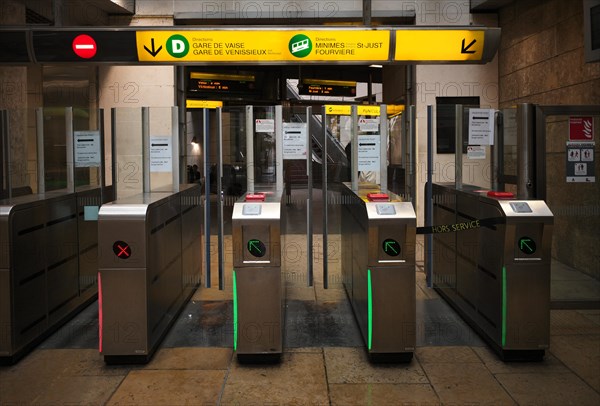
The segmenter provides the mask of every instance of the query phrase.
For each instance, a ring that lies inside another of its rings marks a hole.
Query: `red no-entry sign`
[[[81,34],[74,38],[72,44],[73,50],[77,56],[82,58],[87,59],[91,58],[95,56],[97,51],[97,46],[95,40],[90,36],[85,34]]]

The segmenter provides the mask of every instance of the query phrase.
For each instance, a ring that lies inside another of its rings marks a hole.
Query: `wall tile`
[[[559,23],[556,28],[556,52],[559,54],[581,47],[583,44],[583,14],[581,13],[575,15],[572,17]]]

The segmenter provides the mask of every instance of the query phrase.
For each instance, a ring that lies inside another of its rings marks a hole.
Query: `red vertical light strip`
[[[102,300],[102,290],[101,275],[99,271],[98,274],[98,301],[99,311],[98,309],[99,315],[99,352],[102,353],[103,347],[103,323]]]

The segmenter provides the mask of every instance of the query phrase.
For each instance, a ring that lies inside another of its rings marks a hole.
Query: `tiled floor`
[[[375,365],[368,362],[355,326],[346,319],[349,310],[340,286],[325,290],[318,286],[311,288],[291,282],[290,317],[335,314],[333,323],[317,323],[311,328],[323,335],[329,329],[343,329],[348,337],[320,343],[308,336],[288,332],[286,349],[281,363],[276,365],[243,365],[238,363],[229,344],[228,317],[218,315],[229,312],[230,301],[226,293],[198,291],[149,364],[141,366],[106,366],[94,346],[92,329],[95,304],[16,365],[11,367],[0,367],[0,405],[254,405],[432,405],[439,404],[595,405],[600,404],[600,310],[551,310],[551,347],[542,363],[503,363],[467,327],[460,325],[462,339],[441,334],[425,324],[435,323],[451,314],[434,292],[425,290],[423,272],[418,272],[420,315],[424,328],[413,360],[410,364]],[[216,329],[210,334],[199,338],[197,326],[208,324]],[[329,308],[318,305],[329,302]],[[318,299],[325,292],[326,299]]]
[[[330,289],[323,289],[321,266],[315,266],[314,287],[306,287],[305,244],[293,236],[285,236],[284,274],[287,281],[286,346],[281,364],[272,365],[240,365],[232,352],[231,265],[226,255],[225,290],[201,288],[194,294],[150,363],[139,366],[106,366],[97,350],[97,304],[93,304],[16,365],[0,368],[0,405],[366,405],[497,405],[510,404],[533,405],[600,405],[600,310],[551,310],[551,344],[544,361],[535,363],[503,363],[483,342],[426,284],[421,263],[417,273],[417,349],[411,364],[377,365],[369,363],[341,283],[338,258],[330,256]],[[219,279],[213,274],[213,287]]]

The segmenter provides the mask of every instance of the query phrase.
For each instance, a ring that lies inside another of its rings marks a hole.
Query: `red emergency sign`
[[[594,136],[593,127],[593,117],[590,116],[586,117],[569,117],[569,141],[589,141],[593,140]]]
[[[95,40],[90,36],[85,34],[81,34],[74,38],[72,45],[73,50],[77,56],[82,58],[87,59],[91,58],[95,56],[97,51],[97,46]]]

